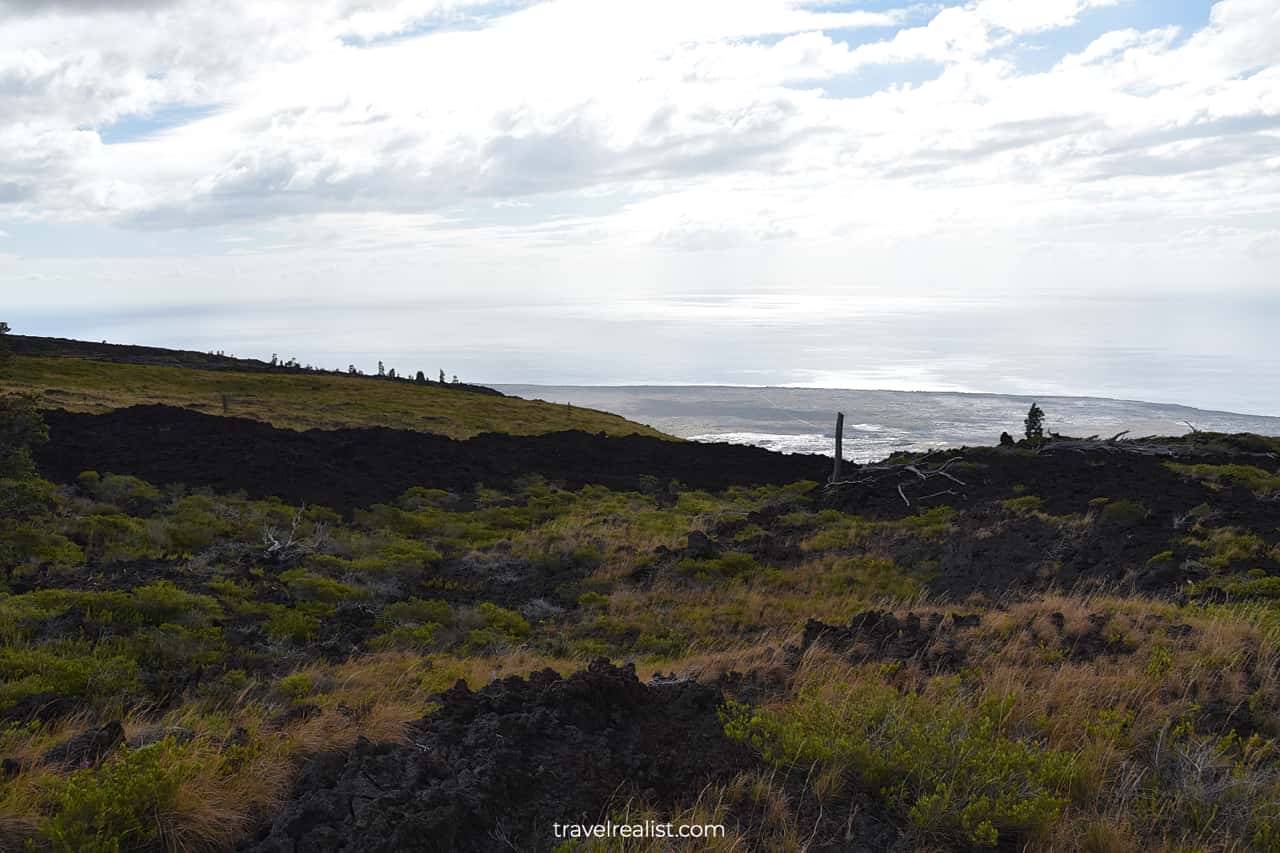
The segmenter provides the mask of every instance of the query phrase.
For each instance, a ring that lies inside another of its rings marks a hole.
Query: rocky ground
[[[43,476],[0,529],[5,591],[0,597],[1,844],[39,849],[230,849],[264,851],[617,849],[560,843],[553,824],[653,819],[726,825],[725,850],[1054,849],[1275,849],[1280,685],[1274,600],[1280,593],[1280,461],[1269,441],[1201,436],[1153,454],[1115,447],[966,449],[844,470],[844,484],[823,489],[831,460],[732,447],[566,433],[526,438],[486,435],[465,442],[382,429],[300,433],[154,406],[94,416],[49,412],[50,440],[36,457]],[[172,780],[175,787],[138,788],[131,762],[158,761],[137,778]]]

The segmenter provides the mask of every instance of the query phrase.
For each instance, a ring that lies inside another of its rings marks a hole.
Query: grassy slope
[[[535,434],[565,430],[662,436],[654,429],[605,412],[514,398],[491,396],[444,388],[344,376],[235,373],[105,362],[71,358],[20,358],[16,359],[13,372],[0,383],[0,391],[37,393],[46,407],[95,412],[141,404],[166,404],[208,413],[250,418],[293,429],[384,426],[466,438],[484,432]]]
[[[591,488],[569,493],[533,482],[518,493],[477,492],[458,503],[421,490],[346,523],[319,507],[295,508],[237,497],[165,493],[127,477],[85,477],[70,491],[32,485],[24,522],[0,526],[0,567],[16,585],[40,581],[34,591],[0,596],[0,714],[24,698],[56,694],[84,702],[100,722],[123,718],[129,737],[186,730],[194,736],[131,754],[159,765],[144,775],[121,750],[101,767],[75,774],[39,757],[86,725],[86,717],[57,718],[45,726],[0,726],[0,752],[20,768],[0,785],[0,843],[37,831],[69,851],[163,835],[168,849],[227,848],[278,807],[310,754],[349,747],[357,738],[404,740],[409,722],[436,707],[431,696],[461,677],[473,685],[547,666],[570,672],[598,655],[638,660],[642,677],[656,671],[691,674],[713,682],[726,671],[752,672],[775,690],[760,709],[726,708],[727,729],[780,766],[708,790],[702,810],[678,815],[680,822],[743,823],[720,850],[801,851],[818,828],[804,803],[820,803],[839,836],[855,791],[870,791],[890,810],[918,849],[1140,850],[1279,850],[1280,612],[1268,587],[1245,603],[1219,604],[1090,592],[936,604],[921,596],[921,584],[961,534],[962,511],[943,507],[889,522],[823,509],[812,484],[708,494],[683,491],[672,506],[652,496]],[[846,656],[816,644],[794,665],[787,654],[810,616],[835,624],[868,607],[920,615],[977,614],[978,624],[939,633],[930,646],[899,660],[887,645],[871,643]],[[1168,536],[1219,569],[1218,583],[1272,561],[1260,536],[1250,549],[1239,532],[1228,543],[1207,518]],[[975,540],[1033,518],[1080,540],[1105,533],[1096,508],[1056,517],[1013,504],[994,508]],[[336,609],[352,601],[379,614],[350,662],[325,663],[316,642],[334,631]],[[547,597],[537,612],[521,606],[518,585],[492,571],[494,556],[535,576],[565,580],[523,594]],[[708,531],[726,551],[720,558],[661,558],[658,546],[679,549],[692,531]],[[264,556],[263,529],[297,532],[297,550],[283,559]],[[746,519],[768,506],[772,541]],[[769,558],[769,541],[796,545],[789,559]],[[246,744],[229,751],[220,746],[238,730]],[[182,686],[197,667],[203,671],[197,688]],[[668,850],[657,842],[628,851]],[[788,771],[804,790],[786,789]]]

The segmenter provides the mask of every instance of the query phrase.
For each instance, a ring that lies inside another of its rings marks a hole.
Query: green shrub
[[[900,530],[908,531],[919,536],[934,538],[947,535],[952,532],[956,512],[954,508],[944,505],[940,505],[921,510],[889,524]]]
[[[160,834],[160,816],[171,808],[185,779],[195,771],[194,759],[183,755],[172,738],[156,744],[124,753],[123,757],[97,768],[77,771],[63,778],[56,777],[46,784],[46,797],[52,814],[40,828],[39,835],[55,851],[70,853],[118,853],[149,848]]]
[[[151,625],[170,623],[189,625],[203,625],[222,615],[222,607],[214,598],[187,592],[166,581],[158,581],[135,589],[129,593],[130,603],[142,621]]]
[[[1280,576],[1269,576],[1244,579],[1235,579],[1224,582],[1220,585],[1223,590],[1233,595],[1240,597],[1275,599],[1280,599]]]
[[[61,569],[84,564],[85,556],[80,547],[64,536],[56,532],[44,529],[30,522],[0,521],[0,568],[9,572],[17,570],[32,570],[44,567]]]
[[[718,557],[705,559],[683,558],[678,562],[676,568],[682,574],[704,581],[725,580],[749,575],[758,571],[761,567],[752,555],[740,552],[728,552]]]
[[[35,648],[17,647],[0,647],[0,712],[27,698],[50,693],[82,700],[98,705],[117,704],[138,694],[141,689],[138,663],[108,646],[94,646],[80,639],[50,642]]]
[[[155,547],[147,526],[144,520],[121,514],[95,514],[75,519],[70,529],[71,538],[78,542],[92,559],[105,563],[135,560],[160,555]]]
[[[419,624],[431,622],[448,624],[452,622],[451,610],[448,603],[438,599],[424,600],[417,598],[411,598],[405,601],[388,604],[379,615],[379,625],[385,628],[403,624]]]
[[[308,571],[300,567],[282,573],[279,578],[286,586],[293,597],[298,601],[334,604],[348,600],[358,600],[368,597],[367,591]]]
[[[370,641],[371,648],[378,650],[395,648],[402,649],[427,650],[435,648],[438,638],[438,634],[444,626],[438,623],[429,622],[419,624],[401,625],[391,628]]]
[[[249,533],[242,522],[229,517],[226,506],[210,497],[201,495],[183,497],[164,515],[163,534],[168,549],[182,553],[194,553],[209,547],[218,541]]]
[[[1150,650],[1145,670],[1148,676],[1156,680],[1161,680],[1172,670],[1174,662],[1173,654],[1168,648],[1162,645],[1153,645]]]
[[[1185,541],[1205,552],[1204,562],[1211,567],[1220,570],[1226,570],[1231,564],[1260,557],[1266,547],[1265,541],[1255,533],[1243,531],[1233,527],[1207,529],[1199,529],[1197,537]]]
[[[0,480],[22,480],[35,476],[35,467],[32,456],[32,449],[48,440],[47,428],[38,410],[38,399],[33,395],[17,396],[0,396]]]
[[[1150,516],[1150,512],[1142,504],[1126,499],[1111,502],[1104,506],[1098,515],[1100,523],[1109,527],[1124,529],[1136,526],[1144,521]]]
[[[517,612],[503,608],[490,602],[483,602],[476,607],[474,616],[482,621],[481,625],[472,629],[465,644],[467,649],[473,651],[483,651],[518,644],[527,638],[531,630],[528,621]]]
[[[400,508],[411,512],[429,508],[446,509],[458,500],[457,496],[440,489],[430,489],[422,487],[413,487],[404,493],[398,501]]]
[[[55,486],[47,481],[33,476],[19,479],[7,478],[0,478],[0,517],[16,521],[27,519],[40,514],[53,511],[58,504],[58,500]]]
[[[754,745],[771,764],[785,766],[823,765],[852,771],[864,785],[876,790],[920,831],[970,845],[992,847],[1011,837],[1025,838],[1041,834],[1058,815],[1075,772],[1073,757],[1001,734],[1001,724],[1011,705],[1006,701],[966,702],[955,684],[941,701],[877,684],[837,686],[822,695],[812,688],[803,689],[797,699],[779,711],[758,711],[732,702],[720,712],[728,736]]]
[[[375,575],[404,576],[419,572],[439,563],[443,557],[438,550],[416,540],[398,538],[388,544],[379,547],[374,554],[351,561],[350,566],[353,572]]]
[[[298,702],[304,699],[312,693],[314,686],[310,677],[303,673],[294,673],[281,678],[277,683],[277,689],[292,701]]]
[[[1016,514],[1027,515],[1042,511],[1043,501],[1042,497],[1031,495],[1027,495],[1019,497],[1004,500],[1000,503],[1005,510]]]
[[[1202,839],[1209,838],[1248,839],[1252,843],[1231,845],[1234,849],[1280,851],[1280,801],[1275,797],[1276,774],[1267,755],[1274,753],[1274,742],[1267,743],[1257,733],[1244,740],[1234,730],[1221,738],[1195,734],[1189,720],[1172,730],[1168,739],[1152,757],[1151,773],[1135,794],[1134,812],[1151,816],[1175,837]]]
[[[685,653],[690,644],[689,636],[678,630],[669,628],[653,633],[645,633],[640,635],[632,645],[635,653],[653,658],[665,659],[676,658]]]
[[[921,588],[919,580],[899,567],[889,558],[869,555],[837,557],[828,562],[821,562],[820,587],[828,594],[840,596],[855,591],[868,600],[887,597],[898,599],[907,599],[919,593]]]
[[[477,606],[477,612],[485,619],[485,627],[491,628],[521,639],[528,636],[530,629],[529,623],[517,612],[503,608],[491,602],[483,602]]]
[[[92,496],[98,500],[114,505],[134,515],[149,515],[163,499],[161,492],[150,484],[136,477],[123,475],[108,474],[92,483]],[[82,488],[87,484],[83,478],[81,482]]]
[[[187,627],[169,622],[158,626],[141,629],[129,637],[118,640],[116,646],[149,671],[153,681],[182,681],[195,669],[214,665],[225,656],[226,649],[220,627],[213,626]]]
[[[598,567],[603,561],[603,556],[597,548],[591,545],[582,545],[564,552],[557,552],[539,555],[532,562],[534,568],[540,571],[549,573],[570,570],[581,574],[585,574]]]
[[[313,638],[319,629],[320,621],[318,617],[298,609],[292,609],[276,606],[264,622],[264,629],[271,640],[303,643]]]
[[[426,600],[412,598],[406,601],[389,604],[379,614],[376,625],[382,633],[371,642],[375,649],[402,648],[425,650],[435,646],[439,630],[453,623],[453,616],[448,603],[441,600]]]
[[[1249,489],[1257,494],[1267,494],[1280,491],[1280,474],[1274,474],[1264,469],[1253,466],[1234,464],[1223,465],[1166,463],[1166,467],[1180,474],[1204,481],[1217,486],[1226,485],[1239,485]]]

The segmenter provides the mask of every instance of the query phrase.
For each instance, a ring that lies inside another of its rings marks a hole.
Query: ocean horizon
[[[613,412],[679,437],[699,441],[748,444],[786,453],[833,453],[835,412],[845,413],[844,457],[857,462],[876,461],[897,451],[997,444],[1002,431],[1019,438],[1023,429],[1023,419],[1032,402],[1038,402],[1045,412],[1046,430],[1072,436],[1111,436],[1126,430],[1132,436],[1185,434],[1193,429],[1280,435],[1280,417],[1209,410],[1183,405],[1094,397],[1013,395],[988,393],[723,386],[595,386],[494,384],[503,393]]]

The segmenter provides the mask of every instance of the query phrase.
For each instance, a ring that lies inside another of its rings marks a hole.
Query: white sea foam
[[[808,388],[499,386],[508,393],[615,412],[682,438],[756,445],[781,452],[832,453],[835,412],[845,412],[844,456],[858,462],[881,459],[899,450],[996,444],[1002,432],[1021,435],[1023,419],[1033,399],[1044,409],[1047,429],[1067,435],[1112,435],[1126,429],[1134,436],[1185,434],[1188,422],[1203,430],[1280,435],[1280,418],[1198,410],[1183,406],[1097,398],[1041,397],[935,392],[864,391]]]

